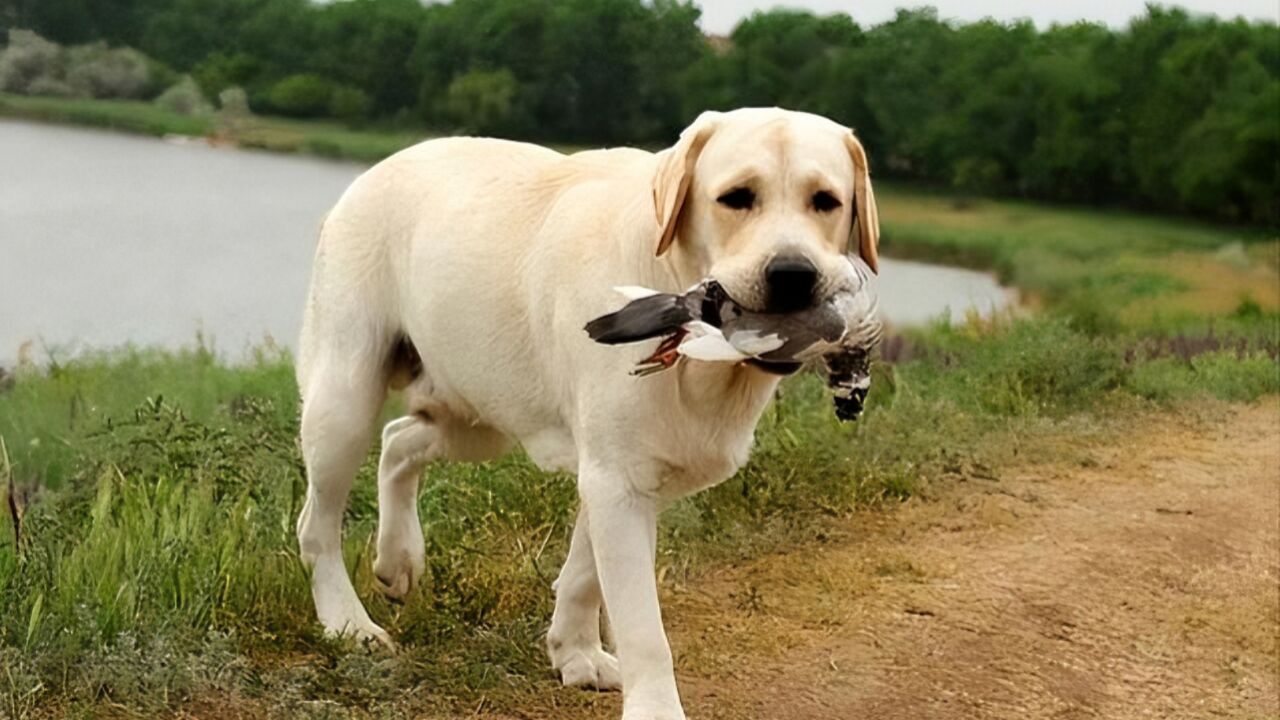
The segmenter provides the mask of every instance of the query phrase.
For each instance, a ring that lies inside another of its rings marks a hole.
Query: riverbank
[[[205,139],[212,143],[285,153],[298,153],[333,159],[372,163],[430,136],[424,131],[385,130],[373,128],[353,129],[336,122],[294,120],[280,117],[254,116],[232,120],[214,114],[184,115],[149,102],[136,101],[51,98],[0,93],[0,116],[20,119],[100,128],[160,137],[179,136]]]
[[[159,137],[176,136],[203,140],[212,144],[373,164],[400,150],[437,135],[425,129],[409,129],[374,126],[354,127],[335,121],[294,119],[276,116],[253,115],[229,120],[219,114],[183,115],[150,102],[121,100],[77,99],[18,95],[0,92],[0,117],[105,129]],[[552,147],[567,153],[579,150],[584,146],[571,143],[551,143]]]

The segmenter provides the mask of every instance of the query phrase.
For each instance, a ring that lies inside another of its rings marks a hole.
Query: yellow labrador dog
[[[384,428],[378,482],[379,523],[374,570],[388,596],[405,596],[424,573],[424,541],[416,503],[420,471],[428,461],[492,459],[518,441],[539,467],[576,472],[581,505],[567,558],[555,586],[556,604],[547,640],[550,659],[566,684],[623,689],[625,720],[684,718],[660,613],[654,569],[657,515],[667,503],[725,480],[746,462],[757,422],[786,367],[687,361],[665,373],[638,379],[629,372],[653,347],[595,345],[582,330],[588,320],[622,305],[614,286],[638,285],[677,293],[711,276],[741,305],[763,311],[800,309],[858,285],[849,252],[877,268],[878,221],[866,154],[850,130],[823,117],[778,109],[743,109],[700,116],[670,149],[655,153],[623,148],[566,155],[532,145],[491,139],[457,138],[426,141],[375,166],[352,184],[322,225],[296,368],[303,401],[301,437],[309,488],[297,527],[302,559],[312,568],[312,590],[320,622],[328,632],[392,642],[366,613],[342,563],[341,524],[348,493],[389,387],[406,389],[410,413]],[[602,647],[601,608],[610,618],[617,658]]]

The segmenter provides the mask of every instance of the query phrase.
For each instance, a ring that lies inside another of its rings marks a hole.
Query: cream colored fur
[[[556,606],[548,636],[549,655],[566,684],[623,689],[625,720],[672,720],[683,716],[660,614],[654,568],[657,515],[667,503],[730,478],[748,459],[755,425],[777,386],[777,377],[750,366],[687,362],[651,377],[635,378],[628,371],[653,348],[651,343],[609,348],[589,342],[582,325],[622,304],[612,287],[634,285],[678,292],[711,275],[741,304],[761,308],[766,298],[762,268],[777,253],[803,254],[819,269],[819,293],[826,297],[854,281],[846,252],[859,252],[875,268],[878,225],[865,152],[848,129],[821,117],[775,109],[748,109],[702,115],[671,149],[655,154],[629,148],[564,155],[542,147],[491,139],[456,138],[429,141],[392,156],[357,179],[326,218],[319,241],[297,364],[303,402],[302,447],[310,485],[297,528],[302,558],[309,565],[318,617],[328,632],[392,642],[364,611],[341,560],[341,524],[348,493],[393,377],[407,380],[395,349],[403,339],[417,349],[422,367],[406,389],[410,413],[384,428],[379,473],[379,527],[374,571],[391,597],[406,595],[424,571],[423,533],[416,502],[420,470],[431,460],[475,460],[497,456],[518,441],[540,467],[576,472],[581,505],[568,558],[555,586]],[[758,205],[748,212],[725,207],[716,198],[743,185],[755,191]],[[601,607],[611,618],[617,659],[601,645]],[[840,198],[840,208],[820,213],[810,201],[819,189]]]

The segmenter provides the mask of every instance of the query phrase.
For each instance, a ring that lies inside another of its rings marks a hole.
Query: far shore
[[[107,129],[158,137],[182,136],[203,139],[213,144],[374,164],[400,150],[430,138],[451,133],[379,126],[352,127],[330,120],[306,120],[263,115],[229,118],[218,113],[186,115],[143,101],[62,98],[18,95],[0,92],[0,117]],[[587,146],[567,143],[550,143],[551,147],[564,152],[574,152]]]
[[[368,128],[354,129],[332,121],[303,120],[257,115],[232,119],[216,114],[184,115],[148,102],[137,101],[78,99],[28,96],[0,93],[0,117],[102,128],[159,137],[180,136],[203,138],[214,144],[225,144],[246,148],[371,163],[432,136],[425,131]]]

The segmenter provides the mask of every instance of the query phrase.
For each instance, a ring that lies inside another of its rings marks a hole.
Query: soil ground
[[[824,543],[710,572],[668,591],[664,606],[687,712],[694,719],[882,720],[1152,718],[1277,718],[1280,712],[1280,407],[1274,400],[1255,406],[1213,410],[1203,417],[1155,419],[1138,433],[1088,450],[1082,462],[1023,467],[950,485],[924,500],[840,522]],[[616,695],[601,695],[592,709],[538,709],[524,717],[616,717],[621,705]]]

